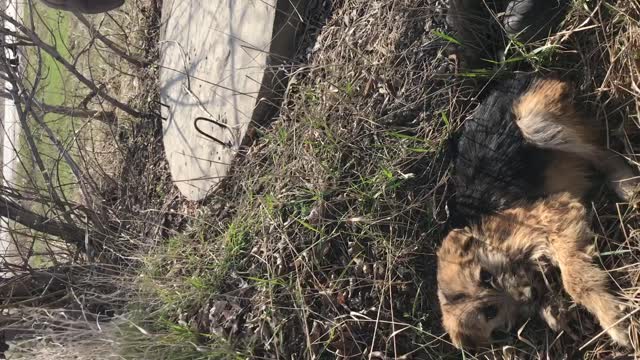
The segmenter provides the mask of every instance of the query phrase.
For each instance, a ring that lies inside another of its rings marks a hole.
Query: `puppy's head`
[[[455,346],[460,348],[475,349],[506,340],[509,334],[519,322],[535,313],[537,301],[543,289],[541,278],[531,263],[521,256],[512,256],[489,245],[490,241],[477,238],[467,229],[457,229],[449,233],[438,252],[438,295],[443,318],[443,325]]]

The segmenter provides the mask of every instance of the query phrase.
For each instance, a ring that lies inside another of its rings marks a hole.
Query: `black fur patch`
[[[450,203],[451,224],[455,227],[466,225],[477,220],[483,215],[494,213],[512,206],[518,201],[535,199],[542,196],[544,169],[548,163],[549,155],[547,151],[526,144],[521,132],[516,124],[513,109],[514,102],[526,91],[531,82],[531,78],[521,78],[503,82],[482,102],[473,115],[465,124],[455,150],[454,184],[456,191],[455,199]]]

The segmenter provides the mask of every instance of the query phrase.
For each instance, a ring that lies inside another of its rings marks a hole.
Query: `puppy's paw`
[[[574,340],[579,340],[579,337],[571,327],[570,324],[574,319],[573,313],[568,309],[568,304],[560,299],[547,302],[539,309],[539,315],[552,330],[556,332],[559,332],[563,331]]]
[[[628,331],[626,324],[626,321],[622,323],[610,328],[607,331],[607,333],[615,343],[627,349],[631,348],[631,343],[629,338]]]
[[[637,193],[640,189],[640,177],[627,178],[627,179],[612,181],[612,186],[614,190],[621,199],[628,201],[630,205],[637,209],[640,204],[640,199],[638,199]]]

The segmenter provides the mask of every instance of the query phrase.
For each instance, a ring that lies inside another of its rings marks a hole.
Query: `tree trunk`
[[[66,288],[68,281],[68,275],[63,271],[59,271],[55,267],[28,271],[20,271],[16,273],[12,273],[13,276],[0,279],[0,300],[5,307],[11,304],[11,307],[21,305],[28,305],[37,306],[39,301],[50,295]]]
[[[71,107],[52,105],[36,102],[37,107],[44,113],[53,113],[78,118],[94,118],[108,125],[113,125],[116,120],[116,114],[112,111],[101,111],[88,109],[80,107],[75,108]],[[6,91],[0,91],[0,98],[4,98],[10,100],[14,100],[13,96]]]
[[[0,197],[0,216],[7,218],[29,228],[46,234],[58,237],[63,240],[76,246],[83,251],[85,250],[85,230],[75,225],[61,222],[44,217],[13,202],[3,197]]]
[[[53,113],[78,118],[94,118],[108,125],[114,125],[116,117],[114,111],[101,111],[88,109],[74,108],[63,106],[57,106],[45,104],[38,104],[44,113]]]

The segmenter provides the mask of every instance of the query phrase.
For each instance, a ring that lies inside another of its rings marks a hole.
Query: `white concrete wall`
[[[1,126],[2,136],[0,144],[2,157],[2,177],[3,185],[8,186],[12,186],[16,180],[16,175],[19,165],[19,161],[15,150],[19,147],[18,143],[20,134],[20,128],[18,116],[15,105],[12,100],[2,99],[3,103],[3,117]],[[15,247],[7,230],[10,226],[6,218],[0,218],[0,256],[4,255],[7,260],[12,261],[16,253]],[[24,1],[14,0],[5,0],[2,8],[7,14],[15,19],[20,19],[24,7]],[[8,29],[13,30],[16,28],[11,24],[5,24]],[[5,38],[6,43],[13,40]],[[10,86],[8,83],[3,86]]]

